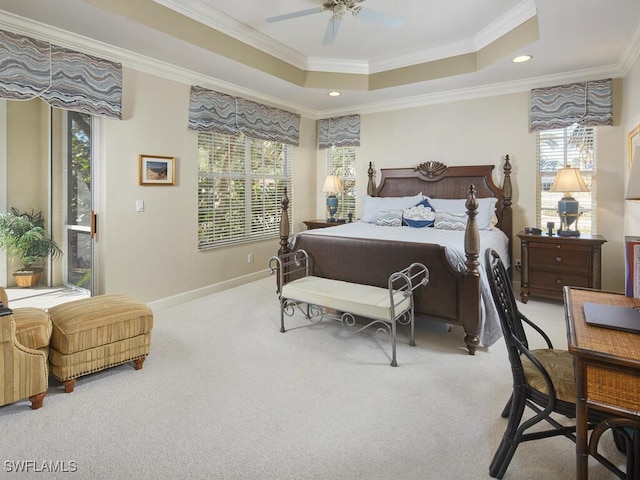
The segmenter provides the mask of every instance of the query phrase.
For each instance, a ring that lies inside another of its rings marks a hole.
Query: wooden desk
[[[620,306],[640,306],[640,300],[619,294],[575,287],[564,287],[564,299],[567,328],[568,349],[576,358],[575,368],[576,382],[576,443],[577,479],[588,479],[588,463],[589,453],[587,419],[587,409],[591,406],[612,414],[612,417],[626,417],[638,420],[640,413],[640,335],[604,328],[590,326],[586,323],[582,306],[584,302],[599,303]]]

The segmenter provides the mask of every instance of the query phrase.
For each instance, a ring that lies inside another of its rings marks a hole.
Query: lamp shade
[[[321,192],[332,193],[337,193],[343,191],[342,183],[339,177],[335,175],[327,175],[324,185]]]
[[[640,200],[640,146],[635,148],[635,149],[627,186],[625,195],[625,199],[630,200]]]
[[[587,192],[588,188],[586,185],[578,168],[570,167],[566,167],[557,171],[554,181],[550,188],[550,192]]]

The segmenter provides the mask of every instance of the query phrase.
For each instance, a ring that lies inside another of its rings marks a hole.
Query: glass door
[[[66,215],[65,226],[66,248],[65,254],[66,264],[64,270],[64,283],[68,286],[87,290],[91,294],[93,287],[92,271],[93,263],[93,235],[95,231],[92,197],[92,118],[90,114],[68,111],[66,115],[66,169]]]

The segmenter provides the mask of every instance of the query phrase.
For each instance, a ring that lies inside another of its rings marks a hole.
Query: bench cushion
[[[288,283],[282,289],[282,296],[285,298],[326,307],[364,317],[391,321],[391,310],[389,290],[385,288],[359,284],[312,276],[307,276]],[[394,292],[395,316],[410,308],[411,302],[410,297],[405,297],[402,292]]]

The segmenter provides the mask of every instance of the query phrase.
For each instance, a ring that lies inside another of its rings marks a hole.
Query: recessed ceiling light
[[[530,55],[521,55],[521,56],[514,57],[512,61],[515,63],[521,63],[526,62],[532,59],[532,56]]]
[[[337,91],[332,91],[328,92],[328,95],[334,97],[340,96],[341,94],[341,92]]]

